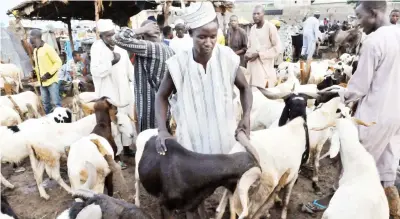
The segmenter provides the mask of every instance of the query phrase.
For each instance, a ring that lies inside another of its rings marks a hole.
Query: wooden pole
[[[97,39],[101,38],[99,36],[98,28],[97,24],[99,19],[99,9],[97,1],[94,1],[95,14],[96,30],[96,37]]]
[[[68,18],[66,22],[68,26],[68,30],[70,42],[71,50],[74,51],[74,45],[72,33],[71,20],[71,18]]]

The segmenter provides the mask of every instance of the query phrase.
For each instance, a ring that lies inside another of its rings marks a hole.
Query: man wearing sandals
[[[370,36],[363,42],[360,54],[358,67],[348,84],[347,88],[337,90],[343,102],[347,103],[358,101],[358,106],[354,117],[370,122],[376,122],[376,125],[369,127],[359,127],[359,135],[360,141],[367,150],[375,159],[381,182],[389,202],[390,214],[394,219],[400,219],[400,200],[398,192],[394,185],[396,177],[396,170],[399,163],[400,146],[400,102],[398,96],[400,92],[400,29],[390,23],[386,13],[387,6],[386,1],[368,1],[364,0],[360,1],[356,9],[356,14],[364,32]],[[325,210],[333,194],[319,200],[315,200],[303,206],[303,210],[310,212]]]

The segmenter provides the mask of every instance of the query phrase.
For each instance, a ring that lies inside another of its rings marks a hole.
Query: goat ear
[[[334,130],[331,139],[331,145],[329,150],[329,154],[331,159],[337,156],[340,150],[340,143],[339,134],[337,130]]]
[[[289,118],[289,108],[287,104],[285,104],[285,106],[282,112],[281,117],[280,117],[278,126],[280,127],[286,124]]]

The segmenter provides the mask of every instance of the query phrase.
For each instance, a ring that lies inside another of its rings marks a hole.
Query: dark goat
[[[101,208],[101,212],[96,212],[91,213],[96,215],[101,214],[101,219],[151,219],[151,217],[141,209],[134,205],[125,201],[113,198],[103,194],[96,194],[91,191],[85,190],[78,190],[75,196],[81,198],[84,202],[74,202],[72,206],[69,210],[69,219],[76,219],[79,213],[86,207],[90,205],[97,205]]]
[[[17,215],[15,213],[8,202],[7,198],[3,195],[1,195],[1,213],[4,214],[8,215],[9,216],[15,218],[13,219],[18,219]]]
[[[165,217],[170,214],[173,210],[181,210],[186,212],[188,216],[195,216],[197,208],[202,216],[206,213],[199,207],[207,197],[209,197],[218,187],[222,186],[233,192],[235,189],[238,181],[246,171],[253,167],[257,166],[256,161],[250,153],[243,152],[232,154],[202,154],[193,152],[186,149],[173,139],[167,139],[166,144],[168,151],[165,156],[160,156],[156,150],[156,136],[153,136],[146,142],[143,153],[138,165],[138,171],[140,179],[146,191],[152,195],[160,198],[160,204],[162,207],[162,216]]]
[[[306,149],[302,156],[302,158],[301,165],[305,164],[307,161],[309,157],[310,143],[309,145],[309,135],[307,123],[307,114],[306,110],[307,106],[307,100],[311,97],[305,94],[295,94],[291,93],[288,97],[284,98],[285,104],[285,106],[282,112],[281,116],[279,120],[279,126],[283,126],[284,125],[288,122],[298,117],[302,117],[303,118],[305,122],[303,128],[304,126],[305,131],[306,145],[305,147]]]
[[[323,81],[318,84],[317,87],[318,90],[322,90],[326,88],[330,87],[334,85],[338,85],[342,83],[347,83],[347,79],[346,74],[343,73],[342,70],[335,70],[335,73],[332,75],[325,77]]]

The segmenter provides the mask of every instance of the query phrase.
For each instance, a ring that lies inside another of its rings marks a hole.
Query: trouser
[[[302,56],[307,55],[307,60],[311,60],[315,52],[316,46],[316,40],[314,36],[311,36],[307,34],[306,34],[304,35],[303,36],[303,43],[302,50],[301,54]]]
[[[56,82],[55,82],[48,86],[43,87],[45,86],[40,87],[42,102],[44,106],[45,113],[48,114],[52,111],[52,105],[60,107],[62,106],[61,103],[61,99],[59,93],[59,84]]]
[[[382,125],[376,124],[370,127],[359,127],[360,142],[363,144],[366,149],[373,157],[376,162],[376,164],[383,186],[386,187],[393,186],[396,179],[396,174],[397,168],[399,164],[400,146],[400,128],[396,125]]]

